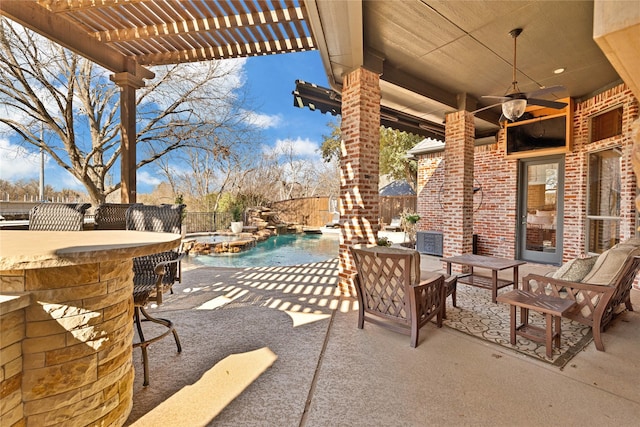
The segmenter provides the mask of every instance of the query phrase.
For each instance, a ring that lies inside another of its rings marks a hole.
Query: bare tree
[[[23,144],[42,148],[60,166],[83,183],[93,203],[102,203],[107,196],[120,188],[120,181],[107,178],[118,175],[121,150],[119,127],[119,90],[111,81],[107,71],[83,58],[5,19],[0,17],[0,123],[6,125],[10,134],[21,136]],[[239,96],[231,62],[210,61],[201,63],[159,67],[153,68],[157,78],[138,91],[137,101],[138,121],[137,128],[138,168],[153,162],[169,153],[187,146],[200,147],[213,128],[229,131],[243,122],[246,109],[241,108],[245,98]],[[41,125],[45,130],[43,139],[40,135]]]
[[[311,153],[313,145],[308,141],[285,141],[277,144],[273,149],[263,152],[259,162],[249,172],[244,174],[238,185],[238,193],[247,193],[251,191],[259,193],[262,201],[274,201],[321,195],[337,195],[339,190],[339,176],[337,160],[325,163]],[[305,145],[301,152],[300,147],[295,145]]]
[[[243,123],[239,123],[231,129],[215,128],[209,128],[207,133],[204,129],[200,132],[202,136],[198,144],[190,145],[181,150],[159,160],[158,167],[170,184],[175,195],[182,194],[190,209],[209,212],[216,211],[222,194],[227,191],[235,192],[244,175],[254,167],[252,162],[255,158],[256,146],[261,137],[259,130],[251,126],[251,121],[247,120]]]
[[[0,200],[5,201],[39,201],[39,181],[34,179],[28,180],[19,180],[15,182],[11,182],[0,179]],[[81,201],[87,197],[72,189],[63,189],[57,192],[51,185],[46,185],[44,189],[44,199],[51,201]]]

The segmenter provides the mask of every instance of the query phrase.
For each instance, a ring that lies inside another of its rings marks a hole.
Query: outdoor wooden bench
[[[630,298],[630,292],[637,273],[640,268],[640,250],[637,239],[630,239],[613,247],[599,256],[592,269],[580,282],[564,280],[536,274],[529,274],[522,279],[522,289],[537,294],[548,295],[575,301],[575,305],[561,315],[591,327],[596,348],[600,351],[604,351],[601,334],[611,321],[620,305],[624,304],[629,311],[633,310]]]

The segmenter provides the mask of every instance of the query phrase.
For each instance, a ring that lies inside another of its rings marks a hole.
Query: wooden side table
[[[570,309],[575,305],[575,301],[551,296],[537,294],[517,289],[502,294],[497,297],[497,301],[510,304],[510,341],[513,346],[516,342],[516,335],[520,335],[530,340],[546,344],[546,356],[551,359],[552,355],[554,342],[559,349],[561,336],[561,317]],[[542,328],[535,326],[529,324],[529,309],[545,314],[546,327]],[[516,307],[520,307],[521,315],[521,324],[516,327]]]

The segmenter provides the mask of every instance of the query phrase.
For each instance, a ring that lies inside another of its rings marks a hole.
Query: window
[[[601,253],[618,243],[620,234],[620,197],[621,179],[620,175],[621,165],[621,152],[619,148],[614,148],[589,154],[589,164],[587,212],[587,250],[591,253]]]
[[[591,142],[593,142],[619,135],[622,133],[622,106],[613,110],[607,111],[592,118],[591,125]]]

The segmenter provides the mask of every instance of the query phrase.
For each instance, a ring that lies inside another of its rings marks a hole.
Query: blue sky
[[[248,58],[244,63],[243,68],[245,83],[250,87],[251,106],[256,114],[269,121],[270,126],[263,129],[264,143],[272,148],[291,140],[300,151],[301,156],[314,160],[314,156],[320,161],[319,155],[315,152],[322,140],[322,135],[330,133],[326,123],[335,118],[316,111],[294,107],[292,92],[295,88],[295,81],[298,79],[328,87],[327,79],[318,51]],[[0,179],[11,181],[39,179],[40,159],[38,152],[24,152],[9,139],[0,136]],[[45,166],[45,183],[59,190],[63,188],[71,188],[84,191],[83,187],[69,174],[49,159]],[[149,193],[159,181],[152,168],[148,167],[138,171],[138,193]]]
[[[318,51],[312,51],[250,58],[244,66],[251,89],[251,93],[259,104],[258,109],[262,113],[279,116],[280,122],[279,126],[268,129],[269,137],[283,139],[309,138],[317,141],[322,133],[328,134],[326,124],[333,116],[324,115],[319,112],[294,107],[292,92],[295,88],[295,80],[298,79],[328,87],[327,79]]]

